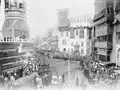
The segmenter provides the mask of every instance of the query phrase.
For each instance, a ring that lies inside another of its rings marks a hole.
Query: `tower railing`
[[[14,42],[12,43],[17,42],[33,42],[33,40],[29,39],[25,39],[17,37],[12,38],[10,37],[2,37],[4,38],[0,38],[0,43],[4,43],[4,42],[8,43],[9,42]]]

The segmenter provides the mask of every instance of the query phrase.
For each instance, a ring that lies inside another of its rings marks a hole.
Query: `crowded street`
[[[0,0],[0,90],[51,90],[74,90],[120,90],[120,0]]]

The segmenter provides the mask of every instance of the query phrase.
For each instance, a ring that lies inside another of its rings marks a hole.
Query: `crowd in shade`
[[[2,72],[1,77],[0,75],[0,80],[2,81],[0,81],[2,85],[4,85],[14,82],[14,81],[19,79],[25,76],[32,74],[34,71],[35,73],[35,71],[37,68],[34,62],[33,64],[30,60],[27,65],[24,65],[20,67],[19,68],[14,70],[10,72],[6,71],[7,72]],[[30,59],[29,57],[28,59]]]
[[[91,56],[88,56],[84,57],[83,61],[81,61],[80,66],[82,66],[82,68],[85,72],[86,75],[88,73],[89,80],[93,82],[93,84],[97,84],[95,83],[100,84],[104,84],[102,83],[109,85],[114,85],[118,83],[119,83],[120,77],[120,73],[116,72],[116,70],[120,70],[120,67],[115,64],[116,63],[112,63],[104,64],[102,63],[98,60],[92,60]]]

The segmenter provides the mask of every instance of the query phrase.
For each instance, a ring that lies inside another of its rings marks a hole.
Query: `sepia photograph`
[[[120,90],[120,0],[0,0],[0,90]]]

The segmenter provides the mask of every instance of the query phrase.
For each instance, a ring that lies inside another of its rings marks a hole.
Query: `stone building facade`
[[[110,61],[111,56],[113,48],[113,29],[114,13],[114,9],[113,0],[96,0],[97,3],[98,1],[98,7],[96,4],[95,7],[97,11],[94,16],[94,28],[96,41],[95,44],[95,50],[97,58],[101,61],[106,62]],[[100,1],[100,6],[99,4]],[[104,8],[103,6],[104,3]]]

